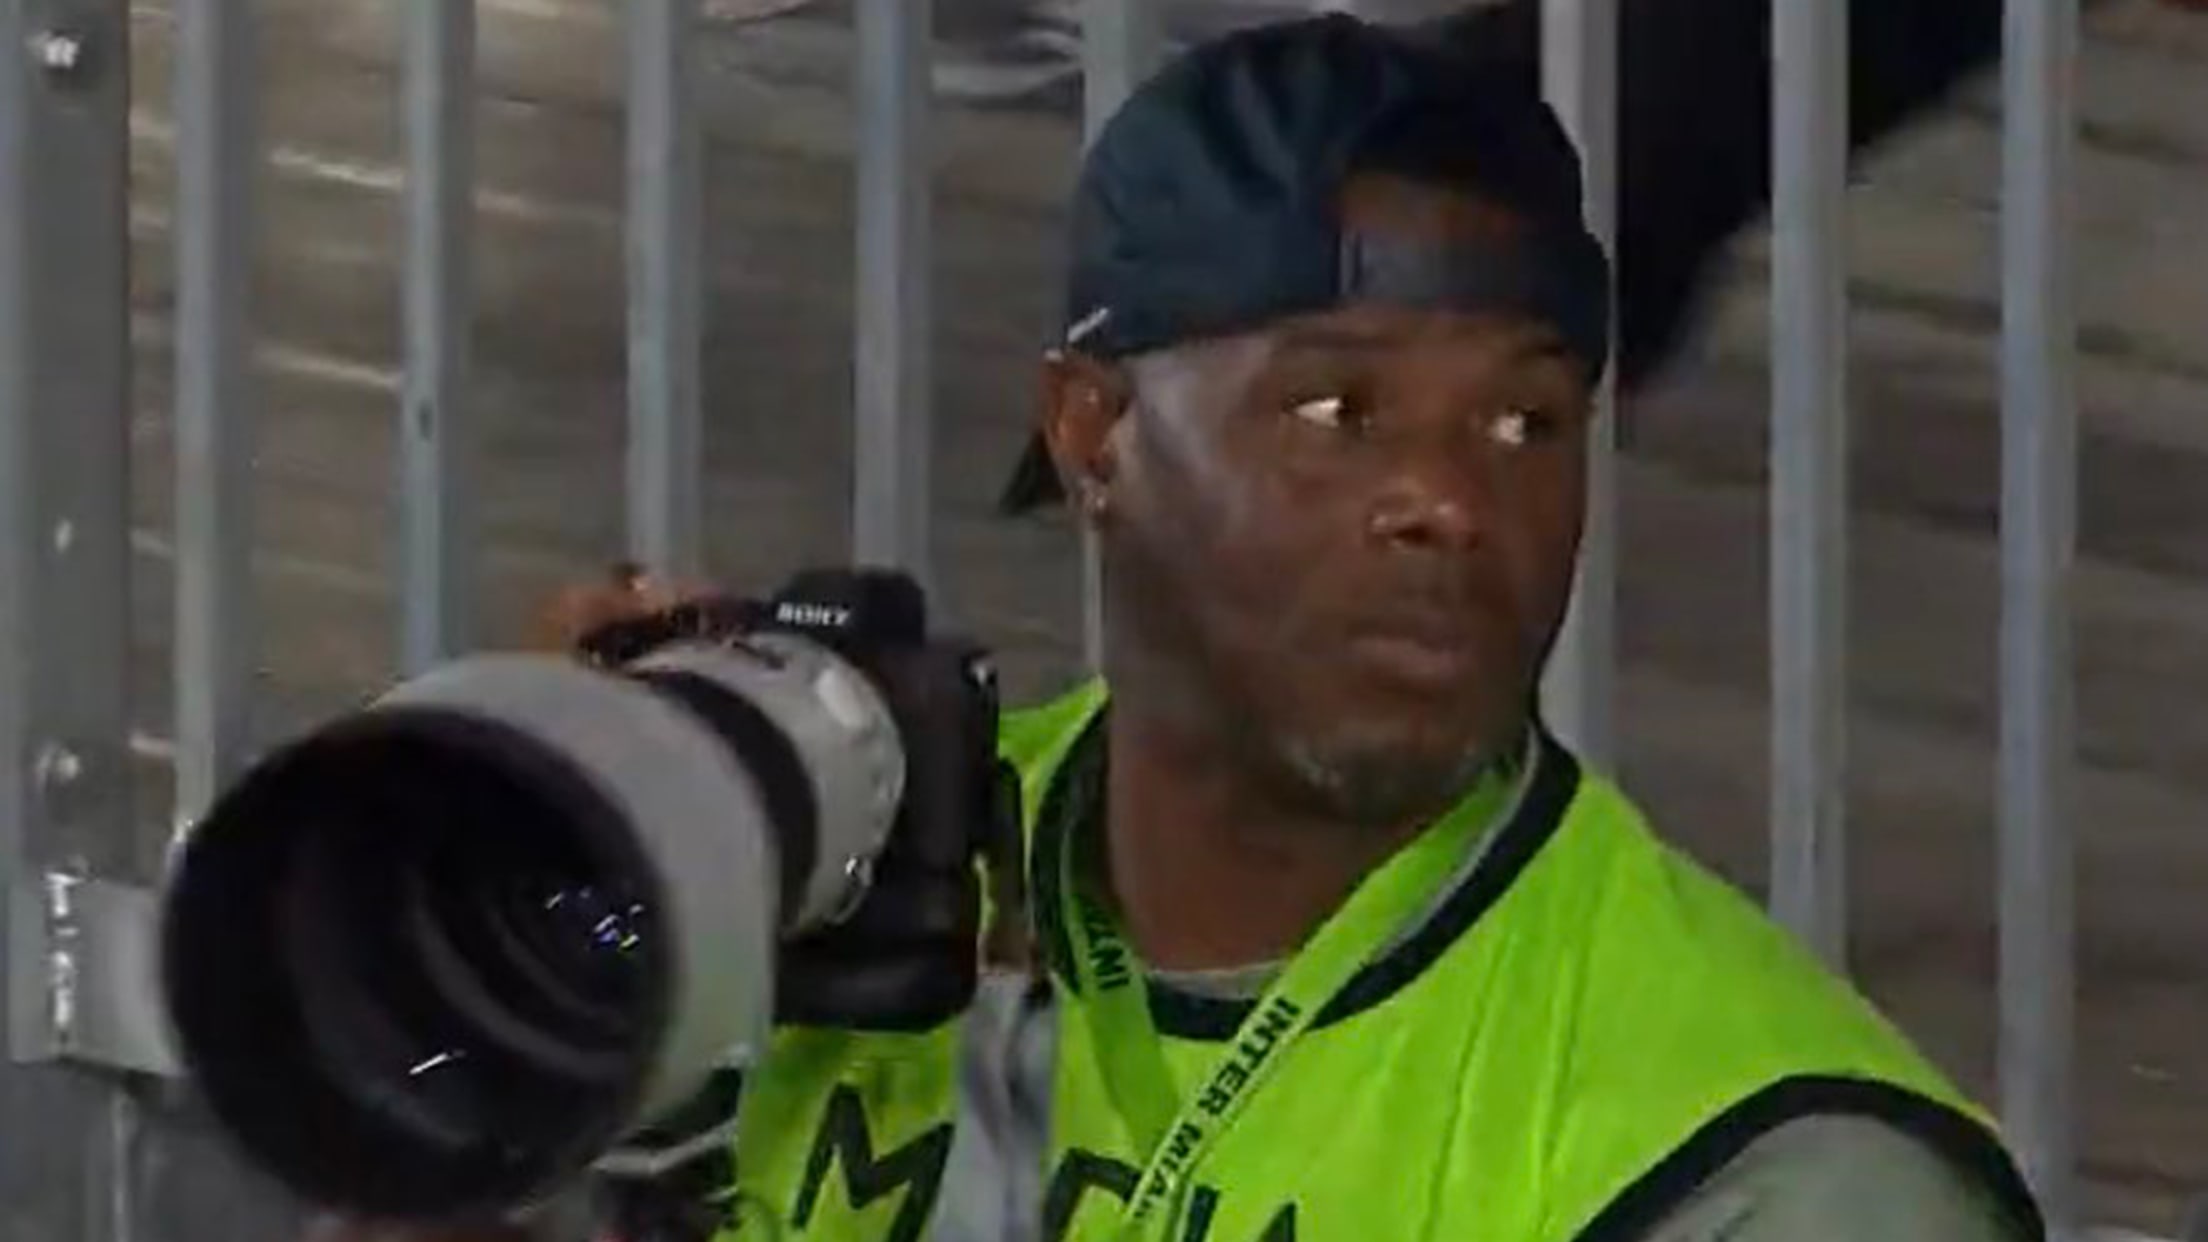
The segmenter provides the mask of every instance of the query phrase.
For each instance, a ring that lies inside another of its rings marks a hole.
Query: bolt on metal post
[[[30,39],[30,51],[34,62],[51,77],[64,80],[76,78],[88,70],[90,49],[84,36],[65,30],[48,30],[37,33]]]

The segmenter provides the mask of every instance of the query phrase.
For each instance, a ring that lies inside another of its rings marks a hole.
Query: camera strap
[[[1510,782],[1490,773],[1477,790],[1367,876],[1296,954],[1262,995],[1204,1077],[1200,1089],[1184,1100],[1178,1095],[1151,1015],[1143,969],[1111,916],[1076,873],[1073,843],[1061,852],[1061,907],[1084,1017],[1106,1092],[1144,1156],[1144,1168],[1124,1208],[1118,1239],[1167,1239],[1182,1206],[1185,1191],[1216,1144],[1273,1076],[1287,1051],[1350,980],[1432,901],[1461,865],[1508,795]]]

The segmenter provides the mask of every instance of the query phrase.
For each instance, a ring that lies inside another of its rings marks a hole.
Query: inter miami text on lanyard
[[[1179,1100],[1151,1015],[1140,965],[1110,916],[1079,882],[1073,860],[1082,853],[1069,841],[1061,852],[1062,916],[1071,945],[1072,965],[1105,1089],[1144,1154],[1145,1166],[1125,1208],[1118,1239],[1167,1239],[1194,1174],[1319,1012],[1437,893],[1458,870],[1512,782],[1496,771],[1469,797],[1369,875],[1291,960],[1247,1016],[1192,1098]]]

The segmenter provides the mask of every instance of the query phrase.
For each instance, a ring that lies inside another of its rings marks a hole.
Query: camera
[[[827,570],[801,574],[767,601],[711,600],[609,628],[586,643],[586,656],[481,654],[436,667],[265,755],[228,787],[180,845],[161,899],[161,988],[181,1060],[216,1121],[251,1162],[315,1203],[382,1220],[500,1213],[547,1196],[756,1056],[778,1019],[922,1026],[962,1010],[974,989],[979,919],[975,856],[1005,834],[993,675],[978,647],[931,636],[919,588],[893,572]],[[787,970],[790,961],[838,961],[836,972]]]

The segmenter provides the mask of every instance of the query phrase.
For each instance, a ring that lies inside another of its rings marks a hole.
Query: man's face
[[[1087,459],[1101,495],[1116,692],[1141,695],[1250,748],[1248,756],[1332,813],[1378,823],[1434,812],[1519,731],[1568,601],[1581,526],[1590,399],[1583,366],[1547,327],[1522,318],[1358,305],[1136,360],[1116,395],[1124,408]],[[1366,183],[1351,198],[1352,225],[1436,234],[1511,226],[1480,203],[1398,182]],[[1053,428],[1061,463],[1082,464],[1080,429]],[[1053,389],[1057,405],[1085,400],[1078,378]]]

